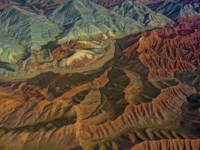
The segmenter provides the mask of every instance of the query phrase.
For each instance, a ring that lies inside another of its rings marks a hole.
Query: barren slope
[[[31,79],[9,83],[1,82],[1,94],[2,107],[8,108],[1,112],[1,135],[2,147],[7,147],[5,143],[10,143],[8,149],[15,148],[20,149],[23,145],[24,149],[33,148],[43,149],[47,148],[52,150],[56,148],[63,149],[79,148],[88,149],[139,149],[142,147],[146,147],[151,150],[151,143],[155,143],[156,148],[162,147],[164,148],[173,143],[172,150],[176,143],[179,147],[184,147],[188,141],[191,145],[185,148],[199,148],[198,140],[191,140],[199,138],[199,90],[198,85],[199,77],[199,73],[194,71],[199,68],[199,57],[194,50],[199,48],[194,46],[198,43],[198,29],[188,35],[180,34],[177,26],[177,34],[173,36],[163,34],[161,29],[140,38],[137,42],[133,42],[135,36],[119,40],[118,42],[126,41],[128,45],[134,43],[126,49],[122,51],[122,56],[118,57],[120,53],[116,53],[115,61],[101,70],[94,73],[80,74],[66,74],[62,75],[48,72]],[[190,37],[191,42],[184,42]],[[192,80],[187,80],[188,74]],[[176,49],[176,53],[173,52],[172,49]],[[178,145],[177,143],[178,139],[180,140]],[[178,45],[176,41],[180,41]],[[39,140],[45,138],[45,140]]]
[[[200,135],[200,50],[199,42],[200,38],[200,20],[198,15],[188,18],[179,18],[173,27],[167,27],[146,31],[147,27],[139,32],[117,40],[103,39],[104,32],[114,28],[107,25],[115,25],[119,28],[129,26],[135,28],[134,24],[130,24],[135,17],[127,14],[136,13],[142,18],[136,21],[138,25],[147,19],[141,17],[149,15],[146,26],[154,26],[159,24],[159,20],[162,16],[155,13],[140,3],[124,2],[121,6],[116,6],[108,4],[109,10],[85,0],[69,2],[59,6],[49,17],[58,23],[61,30],[68,29],[62,34],[69,38],[73,37],[73,40],[57,43],[62,36],[58,36],[56,41],[49,42],[45,45],[41,45],[41,50],[28,52],[20,49],[12,38],[6,38],[0,41],[0,45],[4,51],[0,51],[0,60],[6,56],[12,59],[0,63],[0,72],[5,77],[0,79],[0,149],[5,150],[71,150],[75,149],[94,150],[130,150],[158,150],[162,149],[177,150],[181,149],[196,150],[200,149],[199,141]],[[21,71],[16,73],[7,63],[16,62],[17,57],[21,57],[19,62]],[[130,17],[125,22],[113,23],[117,20],[123,19],[125,15]],[[106,22],[102,26],[97,25],[102,19]],[[109,14],[112,8],[115,12],[113,16]],[[14,54],[11,50],[16,47],[15,51],[20,53]],[[92,25],[84,24],[93,20]],[[40,1],[27,1],[33,4]],[[28,12],[20,9],[23,14]],[[4,33],[0,37],[5,38]],[[11,44],[7,45],[8,40]]]

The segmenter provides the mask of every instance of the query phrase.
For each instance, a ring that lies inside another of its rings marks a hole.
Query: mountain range
[[[41,56],[46,50],[42,49],[51,42],[54,42],[54,45],[62,45],[71,41],[95,41],[121,38],[130,34],[135,34],[147,30],[168,26],[172,26],[174,22],[170,19],[161,14],[156,13],[142,3],[138,2],[124,1],[120,6],[116,6],[109,9],[103,7],[88,0],[75,0],[73,1],[67,1],[64,3],[58,2],[59,6],[55,5],[55,9],[47,10],[44,14],[32,8],[37,6],[42,6],[41,1],[25,1],[27,2],[19,1],[10,1],[10,5],[0,13],[0,32],[9,37],[4,40],[2,44],[4,45],[9,42],[14,43],[10,45],[17,45],[18,49],[14,49],[7,51],[7,49],[2,46],[1,48],[3,58],[0,61],[9,63],[11,68],[21,68],[22,72],[31,67],[21,67],[27,64],[40,64],[38,56],[43,57],[49,57],[46,59],[52,60],[50,54],[53,50],[51,49],[49,54]],[[54,63],[50,65],[56,67],[58,66]],[[5,5],[9,4],[4,1]],[[12,53],[8,52],[10,51],[15,51]],[[55,3],[52,0],[51,3]]]
[[[194,0],[61,0],[0,0],[0,150],[126,150],[200,150],[200,27],[199,0]]]

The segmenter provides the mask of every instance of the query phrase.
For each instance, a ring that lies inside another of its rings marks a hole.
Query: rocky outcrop
[[[60,61],[59,66],[62,67],[77,68],[78,68],[82,67],[86,65],[90,62],[93,61],[99,57],[102,57],[97,55],[95,57],[95,53],[91,51],[83,50],[78,50],[80,51],[75,51],[70,58],[64,58]]]

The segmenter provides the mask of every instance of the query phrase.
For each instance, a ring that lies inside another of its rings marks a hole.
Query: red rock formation
[[[45,96],[41,94],[39,90],[37,90],[33,87],[29,86],[25,86],[24,88],[23,86],[23,92],[24,100],[27,101],[31,98],[34,98],[38,100],[44,100],[45,98]]]
[[[52,50],[51,54],[52,54],[53,59],[58,61],[61,60],[61,59],[69,54],[74,44],[73,41],[72,43],[66,44],[64,44],[57,48],[56,49]]]
[[[167,28],[141,33],[141,39],[138,34],[136,37],[129,37],[126,41],[131,42],[137,40],[137,42],[133,44],[123,51],[123,55],[127,57],[136,56],[138,55],[138,57],[143,64],[148,67],[150,71],[148,76],[150,81],[157,87],[161,89],[161,83],[167,84],[169,80],[176,82],[178,81],[174,77],[174,71],[193,71],[200,67],[200,62],[200,48],[199,50],[200,31],[198,27],[200,23],[197,19],[194,23],[194,19],[191,19],[187,22],[188,19],[181,19],[176,23],[176,27],[172,28]]]
[[[147,65],[151,65],[153,68],[153,66],[157,68],[160,66],[160,68],[170,68],[175,71],[176,69],[184,71],[188,67],[189,70],[195,70],[195,67],[198,67],[199,63],[199,55],[200,57],[198,42],[200,38],[199,34],[200,32],[197,28],[196,30],[190,28],[190,26],[186,27],[186,26],[182,27],[179,23],[179,25],[173,29],[172,28],[168,28],[157,30],[150,32],[141,38],[140,39],[137,43],[129,47],[124,51],[124,55],[127,56],[129,55],[137,52],[137,53],[141,54],[140,57],[141,61]],[[130,38],[129,41],[135,40]],[[180,66],[184,66],[182,67],[180,69]]]

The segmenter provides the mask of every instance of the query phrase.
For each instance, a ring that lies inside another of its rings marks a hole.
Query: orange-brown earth
[[[150,141],[142,142],[142,143],[135,146],[130,150],[140,150],[144,149],[153,150],[159,150],[163,149],[168,150],[195,150],[199,149],[200,145],[200,140],[163,140],[159,141],[155,141],[149,142]]]
[[[174,28],[167,27],[162,29],[158,29],[129,36],[125,38],[117,40],[116,47],[115,57],[98,70],[90,72],[78,73],[69,73],[63,74],[51,72],[45,72],[32,78],[17,80],[0,82],[0,149],[5,150],[32,150],[36,149],[41,150],[62,150],[75,149],[96,150],[119,149],[126,150],[131,149],[135,150],[186,149],[199,149],[200,128],[200,73],[199,69],[200,57],[200,52],[199,39],[200,41],[199,16],[192,18],[183,18],[178,20]],[[79,41],[57,47],[51,51],[52,59],[59,62],[68,56],[70,51],[74,49],[78,52],[83,52],[88,49],[98,49],[105,51],[106,44],[100,44],[100,42],[87,42]]]

